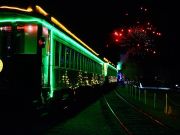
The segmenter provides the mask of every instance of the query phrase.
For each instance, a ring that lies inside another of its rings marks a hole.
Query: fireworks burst
[[[145,18],[141,19],[140,20],[140,16],[136,17],[138,18],[138,21],[134,22],[133,25],[127,27],[123,27],[113,30],[110,37],[111,41],[111,44],[116,46],[120,48],[122,51],[122,48],[126,48],[126,56],[131,54],[134,55],[154,55],[158,53],[156,49],[156,44],[157,38],[161,37],[162,33],[157,30],[150,21],[147,21],[143,19],[146,18],[150,18],[143,15],[144,16],[141,16]],[[142,12],[142,11],[146,13],[148,11],[150,11],[146,8],[140,7],[140,11]],[[128,15],[126,12],[126,16]]]
[[[121,47],[128,47],[129,49],[134,48],[134,49],[138,49],[138,51],[149,52],[149,53],[152,52],[154,53],[156,51],[153,49],[155,46],[155,42],[156,38],[162,35],[159,31],[158,33],[154,27],[148,22],[148,24],[146,25],[139,25],[126,28],[116,29],[112,34],[113,43],[116,45],[119,45]]]

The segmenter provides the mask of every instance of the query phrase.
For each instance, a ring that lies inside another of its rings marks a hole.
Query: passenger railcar
[[[0,6],[0,91],[1,99],[5,102],[9,103],[10,106],[13,101],[18,104],[23,102],[25,106],[28,104],[38,106],[46,105],[51,101],[58,99],[65,101],[68,99],[72,99],[77,93],[78,87],[101,85],[106,82],[116,82],[117,70],[105,57],[104,59],[100,58],[98,54],[81,40],[72,33],[57,20],[51,16],[39,6],[29,7],[27,9],[15,7],[4,6]]]

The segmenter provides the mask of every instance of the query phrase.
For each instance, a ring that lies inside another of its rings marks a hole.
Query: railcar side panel
[[[17,100],[19,104],[21,102],[25,105],[34,106],[36,109],[41,106],[45,106],[57,100],[63,101],[71,99],[75,96],[81,87],[92,87],[96,85],[101,85],[107,80],[107,82],[114,82],[117,75],[117,71],[116,68],[102,60],[94,50],[93,50],[69,31],[52,17],[36,9],[25,9],[4,7],[0,7],[0,10],[5,8],[5,11],[0,12],[0,83],[1,95],[12,95],[8,97],[13,97],[11,101]],[[5,94],[1,94],[3,90]],[[39,11],[39,13],[35,12]]]

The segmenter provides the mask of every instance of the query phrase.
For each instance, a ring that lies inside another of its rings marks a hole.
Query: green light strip
[[[115,70],[117,71],[117,69],[113,66],[109,64],[107,65],[109,66]]]
[[[12,22],[10,23],[19,22],[34,22],[32,21],[40,22],[41,19],[35,18],[24,18],[26,19],[22,18],[16,18],[18,17],[15,18],[11,17],[13,18],[0,19],[0,22],[4,23],[7,22]]]
[[[53,97],[53,91],[54,93],[53,86],[54,81],[53,70],[53,52],[52,54],[53,50],[52,52],[53,48],[53,39],[52,41],[53,32],[49,33],[51,34],[50,37],[51,41],[49,42],[51,42],[50,47],[50,97]]]

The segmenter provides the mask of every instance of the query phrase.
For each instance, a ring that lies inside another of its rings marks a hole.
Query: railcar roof
[[[55,18],[47,13],[45,10],[40,7],[41,6],[35,5],[37,6],[24,8],[9,6],[0,6],[0,12],[1,10],[11,12],[16,11],[17,15],[22,17],[25,18],[29,19],[29,17],[27,17],[27,14],[32,16],[35,17],[41,18],[44,19],[49,22],[55,24],[56,27],[61,29],[62,30],[67,34],[69,35],[74,39],[81,44],[87,49],[97,56],[98,56],[100,55],[91,48],[75,35],[70,31],[60,22]],[[114,66],[115,65],[110,62],[110,61],[105,58],[103,60],[108,63]],[[16,16],[12,14],[12,18],[10,19],[15,18],[13,19],[17,20],[17,16]],[[1,11],[1,16],[4,16],[4,18],[6,17],[6,13],[2,13]],[[21,13],[25,13],[24,15]]]
[[[50,22],[55,24],[56,26],[57,27],[61,29],[66,33],[69,35],[84,46],[86,48],[96,55],[96,56],[100,55],[91,48],[75,35],[69,30],[60,22],[54,17],[49,15],[45,10],[40,7],[41,6],[36,5],[35,7],[31,7],[23,8],[8,6],[0,6],[0,10],[11,11],[15,11],[21,13],[25,13],[31,15],[36,15],[34,16],[38,15],[38,17],[40,17],[44,19],[46,19]]]

